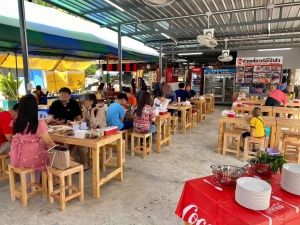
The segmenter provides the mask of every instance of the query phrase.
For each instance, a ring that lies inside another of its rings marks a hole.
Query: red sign
[[[235,189],[233,188],[222,187],[221,189],[216,189],[213,185],[216,183],[213,176],[206,177],[198,179],[190,180],[186,182],[179,202],[175,213],[186,222],[193,225],[279,225],[283,224],[288,225],[300,225],[300,197],[289,193],[280,188],[280,175],[271,178],[272,194],[270,208],[266,210],[258,211],[248,209],[241,206],[235,201]],[[205,179],[212,184],[209,184],[203,180]]]

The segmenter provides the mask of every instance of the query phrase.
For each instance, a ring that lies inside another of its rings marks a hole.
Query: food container
[[[114,126],[110,126],[112,127],[108,127],[104,129],[104,135],[106,136],[110,135],[115,134],[118,132],[118,127]]]
[[[87,134],[87,131],[85,130],[76,130],[74,133],[74,137],[77,138],[81,138],[82,139],[86,138]]]
[[[236,182],[237,179],[246,175],[247,169],[246,167],[240,167],[229,165],[213,165],[211,166],[212,172],[217,180],[221,185],[231,187],[235,186]]]

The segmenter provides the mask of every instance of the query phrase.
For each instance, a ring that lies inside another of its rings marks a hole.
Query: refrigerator
[[[203,78],[202,80],[203,70],[202,68],[192,68],[191,71],[191,86],[192,90],[193,90],[198,94],[199,94],[203,93],[202,86]]]
[[[232,102],[232,97],[235,90],[235,69],[205,69],[204,72],[204,86],[205,94],[214,94],[216,104],[231,104]]]

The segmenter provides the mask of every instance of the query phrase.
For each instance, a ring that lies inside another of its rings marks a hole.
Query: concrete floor
[[[243,163],[231,156],[226,156],[215,154],[217,139],[217,122],[223,108],[217,108],[214,114],[208,116],[204,123],[197,125],[197,128],[186,134],[177,134],[172,137],[171,145],[163,147],[160,154],[154,152],[144,160],[137,156],[133,157],[126,155],[126,164],[123,182],[113,181],[104,186],[101,190],[101,197],[98,201],[91,197],[91,171],[85,172],[85,201],[82,203],[76,200],[69,202],[65,211],[61,213],[58,202],[51,204],[37,195],[29,201],[29,206],[25,209],[21,207],[20,202],[11,202],[9,192],[9,187],[8,182],[0,182],[0,224],[19,225],[66,225],[68,224],[95,225],[182,225],[181,219],[174,214],[185,180],[191,179],[212,174],[209,165],[221,163],[225,164],[242,165]]]

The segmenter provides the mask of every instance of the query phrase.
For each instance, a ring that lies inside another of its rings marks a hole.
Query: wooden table
[[[281,136],[283,129],[289,130],[287,131],[292,131],[299,132],[300,135],[300,120],[296,119],[284,118],[276,118],[277,122],[276,135],[275,148],[279,149],[279,145],[282,135]]]
[[[221,154],[223,146],[223,140],[224,134],[226,130],[226,125],[234,125],[249,126],[250,128],[250,123],[248,118],[247,117],[239,118],[234,118],[224,117],[219,119],[218,138],[217,152],[220,154]],[[264,121],[265,127],[270,127],[271,131],[270,138],[270,147],[274,147],[275,146],[276,136],[276,119],[272,117],[262,117],[263,121]]]
[[[189,128],[191,128],[192,116],[192,107],[191,105],[187,106],[181,106],[173,104],[169,104],[168,107],[168,109],[172,109],[181,112],[181,127],[184,131],[184,133],[186,133],[186,129]]]
[[[206,100],[204,99],[190,99],[189,101],[194,104],[194,105],[193,109],[197,110],[198,116],[198,121],[202,122],[205,118],[206,106]]]
[[[120,181],[124,180],[123,179],[122,146],[122,136],[121,132],[116,134],[96,139],[84,139],[74,138],[73,136],[53,135],[55,134],[50,135],[53,141],[55,142],[72,145],[87,147],[92,149],[92,192],[94,198],[100,198],[100,187],[104,184],[110,180],[115,177]],[[117,149],[117,167],[111,172],[101,179],[100,175],[100,152],[105,148],[102,148],[106,145],[114,143],[116,141],[118,146]]]
[[[168,144],[169,145],[171,141],[171,114],[169,113],[166,114],[157,116],[156,119],[157,132],[156,136],[157,152],[160,153],[161,151],[161,145],[166,144]]]
[[[300,119],[300,109],[298,108],[281,107],[273,107],[273,116],[276,117],[276,116],[283,117],[289,117],[295,119]]]
[[[300,102],[296,102],[290,101],[292,102],[288,102],[287,107],[300,108]]]

